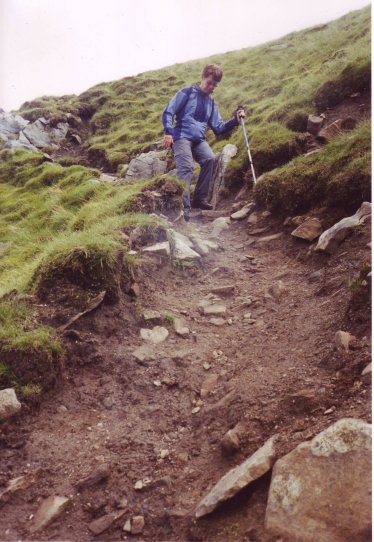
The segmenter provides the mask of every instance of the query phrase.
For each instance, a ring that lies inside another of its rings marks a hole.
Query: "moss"
[[[46,327],[40,327],[36,328],[31,309],[24,304],[14,301],[0,301],[0,383],[5,386],[9,385],[18,388],[47,390],[55,386],[61,374],[64,356],[63,347],[54,335],[54,331]]]

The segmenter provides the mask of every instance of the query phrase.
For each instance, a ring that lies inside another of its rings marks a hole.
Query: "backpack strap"
[[[180,114],[185,108],[189,99],[193,89],[196,87],[192,86],[191,86],[184,89],[183,90],[185,95],[183,100],[178,109],[175,113],[176,116]]]

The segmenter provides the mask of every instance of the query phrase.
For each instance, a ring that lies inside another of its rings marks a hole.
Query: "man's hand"
[[[244,109],[240,109],[236,111],[237,121],[240,125],[241,121],[240,119],[245,117],[245,113]]]
[[[173,137],[170,135],[165,135],[164,138],[164,147],[167,149],[171,148],[173,144]]]

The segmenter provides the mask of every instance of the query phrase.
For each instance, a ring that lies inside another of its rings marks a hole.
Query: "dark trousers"
[[[185,186],[185,190],[183,196],[183,206],[186,210],[191,208],[190,195],[190,186],[193,175],[195,160],[200,166],[200,172],[194,194],[194,200],[199,201],[203,200],[207,197],[210,183],[212,178],[215,156],[207,141],[193,142],[186,139],[181,139],[174,142],[173,148],[177,171],[177,176],[180,181],[184,182]]]

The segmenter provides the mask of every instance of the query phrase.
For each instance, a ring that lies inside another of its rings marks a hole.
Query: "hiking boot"
[[[194,200],[192,203],[192,207],[204,210],[211,210],[213,209],[213,205],[209,203],[205,200]]]

